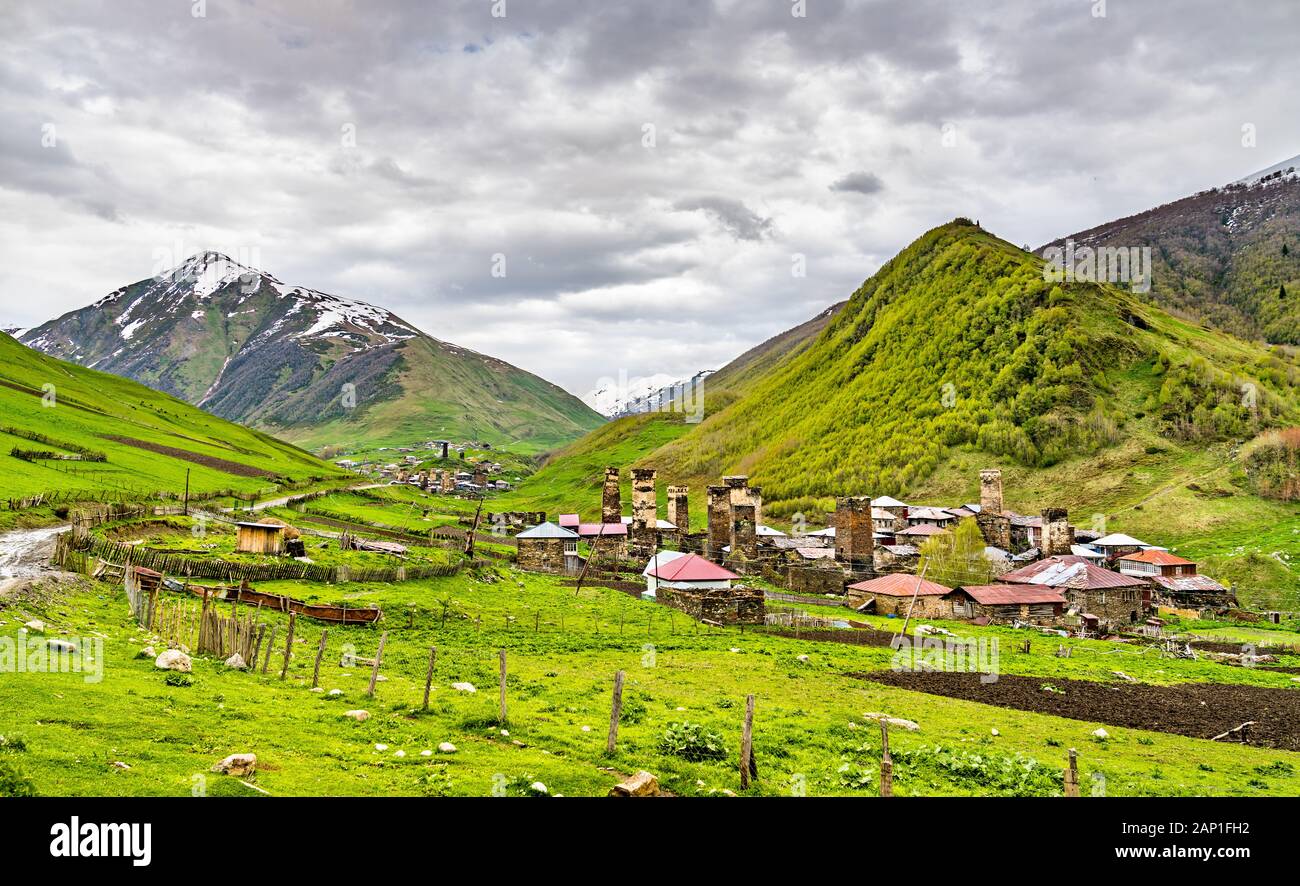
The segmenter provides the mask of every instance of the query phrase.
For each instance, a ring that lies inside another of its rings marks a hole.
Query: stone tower
[[[621,510],[620,483],[619,468],[611,466],[606,467],[602,495],[602,508],[601,523],[621,523]]]

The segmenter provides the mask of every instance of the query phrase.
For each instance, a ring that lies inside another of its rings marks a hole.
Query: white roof
[[[643,577],[649,577],[652,571],[656,570],[660,567],[681,557],[686,555],[684,552],[676,551],[661,551],[654,555],[647,563],[642,573]]]
[[[761,524],[756,527],[756,534],[760,536],[773,536],[784,537],[788,534],[777,529]]]
[[[832,526],[821,530],[806,533],[807,536],[828,537],[835,537],[836,533],[835,527]]]
[[[673,530],[677,529],[677,525],[665,520],[656,518],[656,528],[661,529]],[[633,521],[633,517],[629,516],[621,516],[621,522],[625,525],[631,525]]]
[[[516,538],[531,538],[542,539],[547,538],[579,539],[578,534],[568,529],[551,522],[546,522],[519,533]]]
[[[1124,534],[1120,533],[1110,534],[1091,543],[1095,546],[1137,546],[1145,548],[1151,546],[1146,543]]]
[[[1071,546],[1072,550],[1072,554],[1083,557],[1093,559],[1104,559],[1104,555],[1087,546],[1075,544]]]
[[[887,496],[883,496],[871,500],[870,504],[874,507],[888,508],[893,507],[907,507],[906,504],[894,498]]]

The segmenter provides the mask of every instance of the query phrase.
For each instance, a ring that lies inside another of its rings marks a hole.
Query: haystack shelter
[[[277,524],[250,522],[237,522],[236,553],[280,554],[282,550],[284,526]]]

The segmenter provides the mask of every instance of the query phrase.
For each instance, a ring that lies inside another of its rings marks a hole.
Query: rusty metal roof
[[[920,580],[920,590],[918,591],[918,576],[901,573],[893,573],[849,585],[849,589],[890,596],[902,597],[921,596],[937,596],[949,593],[952,589],[937,583],[926,580]]]
[[[1083,590],[1090,590],[1144,586],[1148,583],[1144,579],[1120,574],[1094,564],[1082,557],[1074,555],[1060,555],[1043,559],[1007,573],[999,577],[999,581],[1020,584],[1034,584]]]
[[[1184,565],[1195,565],[1194,561],[1188,560],[1163,550],[1152,548],[1118,557],[1116,562],[1133,561],[1163,566]]]
[[[1033,584],[1008,585],[1004,584],[960,586],[954,590],[964,592],[982,605],[1009,605],[1055,603],[1065,604],[1066,600],[1061,594],[1049,587]]]

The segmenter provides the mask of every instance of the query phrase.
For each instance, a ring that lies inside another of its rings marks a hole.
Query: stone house
[[[943,611],[940,600],[952,591],[949,587],[908,574],[894,573],[848,585],[846,605],[856,611],[873,611],[877,614],[905,616],[910,608],[914,617],[932,618],[952,617]],[[915,594],[915,605],[911,602]]]
[[[944,617],[960,619],[987,619],[992,623],[1020,622],[1041,625],[1054,625],[1060,623],[1068,600],[1054,588],[1032,584],[960,585],[941,598],[939,604],[944,610]]]
[[[553,523],[546,522],[519,533],[516,537],[517,545],[517,563],[521,568],[552,573],[569,574],[576,572],[580,561],[577,548],[579,537],[577,533]]]

